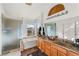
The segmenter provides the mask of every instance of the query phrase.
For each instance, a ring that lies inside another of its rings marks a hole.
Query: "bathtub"
[[[26,50],[24,49],[28,49],[36,46],[37,37],[29,37],[22,39],[20,42],[20,47],[21,51]]]

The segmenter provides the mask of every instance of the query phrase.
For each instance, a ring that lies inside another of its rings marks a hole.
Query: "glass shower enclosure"
[[[21,35],[21,27],[22,21],[18,20],[14,20],[7,18],[3,16],[2,17],[2,54],[6,54],[10,52],[10,50],[19,48],[19,44],[21,43],[19,43]]]

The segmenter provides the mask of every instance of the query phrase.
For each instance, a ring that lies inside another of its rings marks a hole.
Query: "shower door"
[[[16,49],[19,48],[19,44],[21,33],[21,21],[17,20],[14,20],[3,17],[2,20],[2,53],[4,54],[9,53],[12,49]]]

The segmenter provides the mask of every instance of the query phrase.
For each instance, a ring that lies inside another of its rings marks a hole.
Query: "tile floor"
[[[21,56],[21,53],[19,49],[14,49],[10,51],[9,52],[9,53],[2,55],[5,56]]]

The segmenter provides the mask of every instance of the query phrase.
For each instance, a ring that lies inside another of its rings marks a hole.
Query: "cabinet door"
[[[51,44],[48,42],[43,43],[45,44],[44,49],[45,49],[45,53],[49,56],[50,56],[50,50]]]
[[[66,56],[66,54],[62,52],[58,51],[58,56]]]
[[[46,49],[46,52],[45,52],[49,57],[50,55],[50,49]]]
[[[44,52],[44,41],[42,39],[41,46],[42,52]]]
[[[51,47],[51,54],[50,52],[51,56],[57,56],[57,50],[55,48]]]
[[[68,54],[66,55],[71,56],[79,56],[79,54],[76,53],[71,51],[68,51]]]

